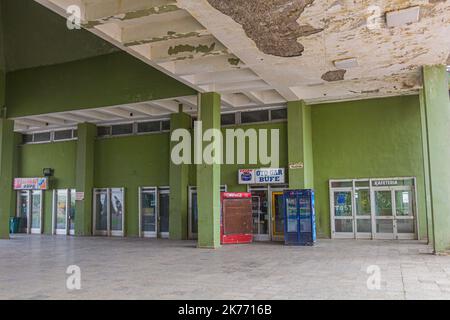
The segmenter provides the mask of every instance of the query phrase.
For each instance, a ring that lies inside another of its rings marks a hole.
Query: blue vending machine
[[[314,191],[309,189],[304,190],[285,190],[283,196],[283,205],[285,221],[285,245],[295,245],[312,246],[316,240],[315,212],[314,207]]]

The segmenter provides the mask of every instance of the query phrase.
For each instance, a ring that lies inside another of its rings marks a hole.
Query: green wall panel
[[[366,100],[313,106],[312,112],[314,166],[316,198],[316,208],[318,232],[320,236],[330,237],[330,220],[328,179],[353,178],[375,178],[409,176],[417,176],[420,234],[421,238],[426,237],[427,226],[425,210],[424,180],[423,167],[423,154],[421,138],[420,104],[418,96],[406,96],[393,98]]]
[[[279,167],[283,168],[287,168],[288,163],[287,156],[287,122],[278,122],[276,123],[253,124],[233,126],[222,128],[222,132],[224,136],[224,147],[226,144],[226,138],[225,129],[235,129],[240,128],[244,130],[251,128],[256,129],[268,129],[269,155],[271,151],[270,144],[270,130],[275,129],[279,130],[280,143],[279,144]],[[246,192],[247,189],[246,185],[238,185],[238,170],[240,169],[269,167],[266,165],[262,165],[260,163],[251,165],[239,164],[224,164],[221,168],[221,185],[227,185],[229,192]],[[246,151],[246,161],[248,161],[248,151]],[[235,154],[236,156],[237,145],[235,141]],[[246,148],[248,148],[248,140],[246,143]]]
[[[7,113],[8,117],[15,117],[92,108],[133,103],[195,94],[197,92],[124,52],[119,52],[97,57],[55,65],[22,70],[7,73],[7,82],[6,101],[8,108]]]
[[[139,221],[138,210],[138,188],[148,186],[169,186],[169,133],[155,134],[103,139],[97,139],[95,149],[95,188],[105,188],[122,187],[126,188],[125,204],[126,206],[126,232],[128,236],[138,236],[138,227]]]

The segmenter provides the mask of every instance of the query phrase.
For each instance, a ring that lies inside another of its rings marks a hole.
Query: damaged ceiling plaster
[[[321,32],[324,29],[318,29],[308,24],[301,25],[297,22],[307,6],[313,4],[314,0],[300,0],[296,1],[288,0],[249,0],[245,1],[239,0],[207,0],[211,5],[221,12],[229,16],[238,23],[241,24],[246,33],[256,44],[259,49],[266,54],[282,57],[290,57],[301,56],[305,48],[302,44],[297,41],[298,38]]]

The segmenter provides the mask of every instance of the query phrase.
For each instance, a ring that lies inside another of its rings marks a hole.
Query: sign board
[[[83,201],[85,197],[85,193],[83,192],[76,192],[76,201]]]
[[[281,184],[285,183],[285,168],[263,168],[261,169],[240,169],[238,175],[238,180],[239,184]]]
[[[15,178],[14,181],[14,190],[47,190],[48,188],[48,178]]]
[[[373,186],[395,186],[399,184],[398,180],[374,180],[373,182]]]
[[[299,162],[297,163],[293,163],[289,164],[289,169],[293,169],[291,170],[298,169],[302,169],[304,168],[304,164],[303,162]]]

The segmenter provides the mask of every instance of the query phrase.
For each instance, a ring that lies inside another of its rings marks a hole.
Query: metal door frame
[[[25,233],[30,234],[31,222],[31,209],[30,204],[31,192],[28,190],[17,190],[17,194],[16,213],[16,217],[20,217],[19,213],[21,208],[20,203],[21,197],[22,195],[26,195],[27,199],[26,198],[27,210],[27,224],[25,229]]]
[[[70,189],[54,189],[52,198],[53,202],[52,215],[52,234],[55,235],[68,235],[70,226],[69,225],[69,212],[71,204],[70,203]],[[59,192],[63,190],[66,194],[66,200],[65,225],[65,229],[57,229],[57,222],[56,224],[57,216],[57,208],[58,192]]]
[[[159,223],[158,222],[159,220],[158,201],[159,203],[158,188],[155,186],[151,187],[139,187],[138,199],[139,203],[139,237],[150,238],[156,238],[158,234]],[[142,228],[142,194],[147,193],[153,193],[154,191],[155,201],[155,231],[143,231]]]
[[[109,212],[108,214],[109,218],[109,235],[115,237],[124,237],[125,235],[125,214],[126,210],[125,195],[125,188],[121,187],[122,188],[109,188],[109,202],[108,200],[109,206],[108,205]],[[122,229],[120,230],[112,230],[112,218],[111,220],[112,214],[111,207],[112,195],[113,191],[120,191],[121,193],[122,213]]]
[[[157,237],[165,239],[169,238],[170,234],[169,232],[170,230],[170,187],[168,186],[161,186],[163,187],[158,187],[158,191],[157,196],[158,197],[157,204]],[[160,216],[161,218],[160,211],[160,195],[162,195],[163,194],[168,194],[169,196],[169,213],[168,211],[169,216],[169,231],[166,232],[161,232],[160,221]]]
[[[404,239],[413,240],[418,239],[419,223],[419,219],[416,177],[393,177],[391,178],[376,178],[354,179],[335,179],[329,180],[330,219],[331,225],[331,237],[334,239],[344,238],[363,239],[396,239],[400,240]],[[335,219],[350,219],[350,216],[341,218],[334,216],[334,192],[351,192],[353,229],[353,233],[335,233]],[[384,220],[393,220],[393,233],[376,233],[376,222],[377,218],[375,210],[375,191],[387,191],[391,192],[392,211],[392,218],[384,218]],[[395,191],[410,191],[412,195],[411,204],[413,212],[413,217],[396,217],[396,208]],[[370,198],[371,216],[358,216],[356,213],[356,202],[355,195],[357,190],[369,190]],[[396,220],[414,220],[414,233],[398,234]],[[371,218],[371,233],[357,233],[357,219],[367,219]],[[373,181],[391,181],[389,180],[406,181],[412,181],[412,184],[405,185],[385,186],[374,186]],[[352,182],[352,187],[332,187],[333,182]],[[369,187],[357,187],[355,183],[364,181],[369,183]]]
[[[93,226],[92,230],[94,236],[109,236],[110,225],[110,221],[109,212],[110,212],[109,205],[110,207],[109,193],[108,188],[95,188],[93,191]],[[97,230],[96,228],[97,214],[98,207],[97,209],[97,195],[101,195],[102,194],[106,194],[106,213],[107,223],[106,230]]]
[[[198,238],[198,233],[196,233],[192,232],[192,205],[193,207],[192,198],[193,194],[197,194],[197,186],[188,186],[188,239],[193,240],[199,239]],[[221,185],[220,188],[220,192],[226,192],[229,190],[228,189],[227,185]]]

